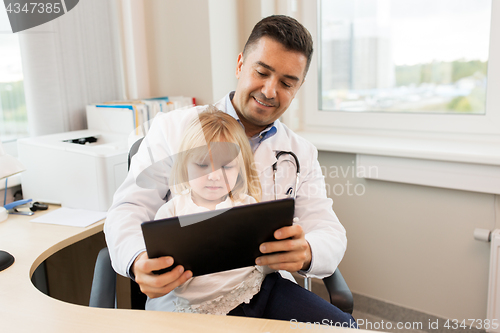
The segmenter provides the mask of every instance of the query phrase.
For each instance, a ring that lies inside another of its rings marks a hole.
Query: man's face
[[[302,53],[285,49],[281,44],[267,37],[263,37],[249,49],[245,57],[241,53],[238,57],[236,76],[238,80],[237,88],[232,102],[245,128],[247,136],[252,136],[258,133],[268,125],[274,122],[286,111],[304,80],[307,58]]]

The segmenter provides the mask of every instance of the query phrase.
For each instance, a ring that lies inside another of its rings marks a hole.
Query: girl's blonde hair
[[[174,163],[170,179],[170,186],[174,194],[180,194],[189,188],[189,181],[187,169],[188,163],[194,159],[201,161],[208,157],[212,160],[214,151],[218,160],[224,157],[228,158],[235,156],[238,163],[239,172],[235,187],[228,193],[232,200],[239,200],[243,199],[242,194],[250,195],[258,201],[261,199],[261,186],[257,172],[253,168],[254,161],[253,156],[248,139],[243,128],[236,119],[210,105],[208,108],[199,114],[188,127],[184,134],[176,160]],[[218,144],[227,142],[235,144]],[[235,158],[225,161],[227,163]]]

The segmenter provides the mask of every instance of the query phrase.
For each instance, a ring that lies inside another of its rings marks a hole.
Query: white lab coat
[[[141,222],[153,220],[158,209],[164,204],[168,191],[168,176],[173,156],[177,153],[184,131],[192,119],[206,107],[199,106],[188,110],[180,110],[158,115],[155,119],[150,130],[132,161],[130,171],[124,182],[115,193],[113,204],[109,211],[104,227],[106,239],[114,269],[121,275],[128,276],[128,270],[133,259],[141,252],[146,250],[140,226]],[[300,273],[309,277],[323,278],[332,274],[343,257],[347,243],[345,231],[332,209],[332,200],[327,198],[324,180],[317,157],[317,150],[312,144],[297,135],[278,120],[274,124],[278,130],[275,135],[262,142],[254,154],[255,163],[261,182],[263,195],[261,201],[274,200],[274,185],[272,175],[272,166],[276,161],[276,153],[280,151],[293,151],[297,156],[301,167],[295,209],[295,215],[303,229],[312,251],[312,261],[309,271]],[[295,191],[295,163],[290,155],[282,155],[279,160],[276,184],[278,198],[284,198],[290,187]],[[227,96],[214,106],[224,112]]]

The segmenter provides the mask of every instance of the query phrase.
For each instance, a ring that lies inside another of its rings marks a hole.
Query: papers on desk
[[[63,207],[58,209],[31,220],[31,222],[62,225],[80,227],[86,227],[105,218],[107,213],[107,212],[90,211],[83,209],[75,209]]]

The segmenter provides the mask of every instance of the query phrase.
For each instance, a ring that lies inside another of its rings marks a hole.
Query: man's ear
[[[243,53],[241,53],[238,55],[237,62],[236,73],[236,77],[238,80],[241,72],[241,68],[243,64]]]

